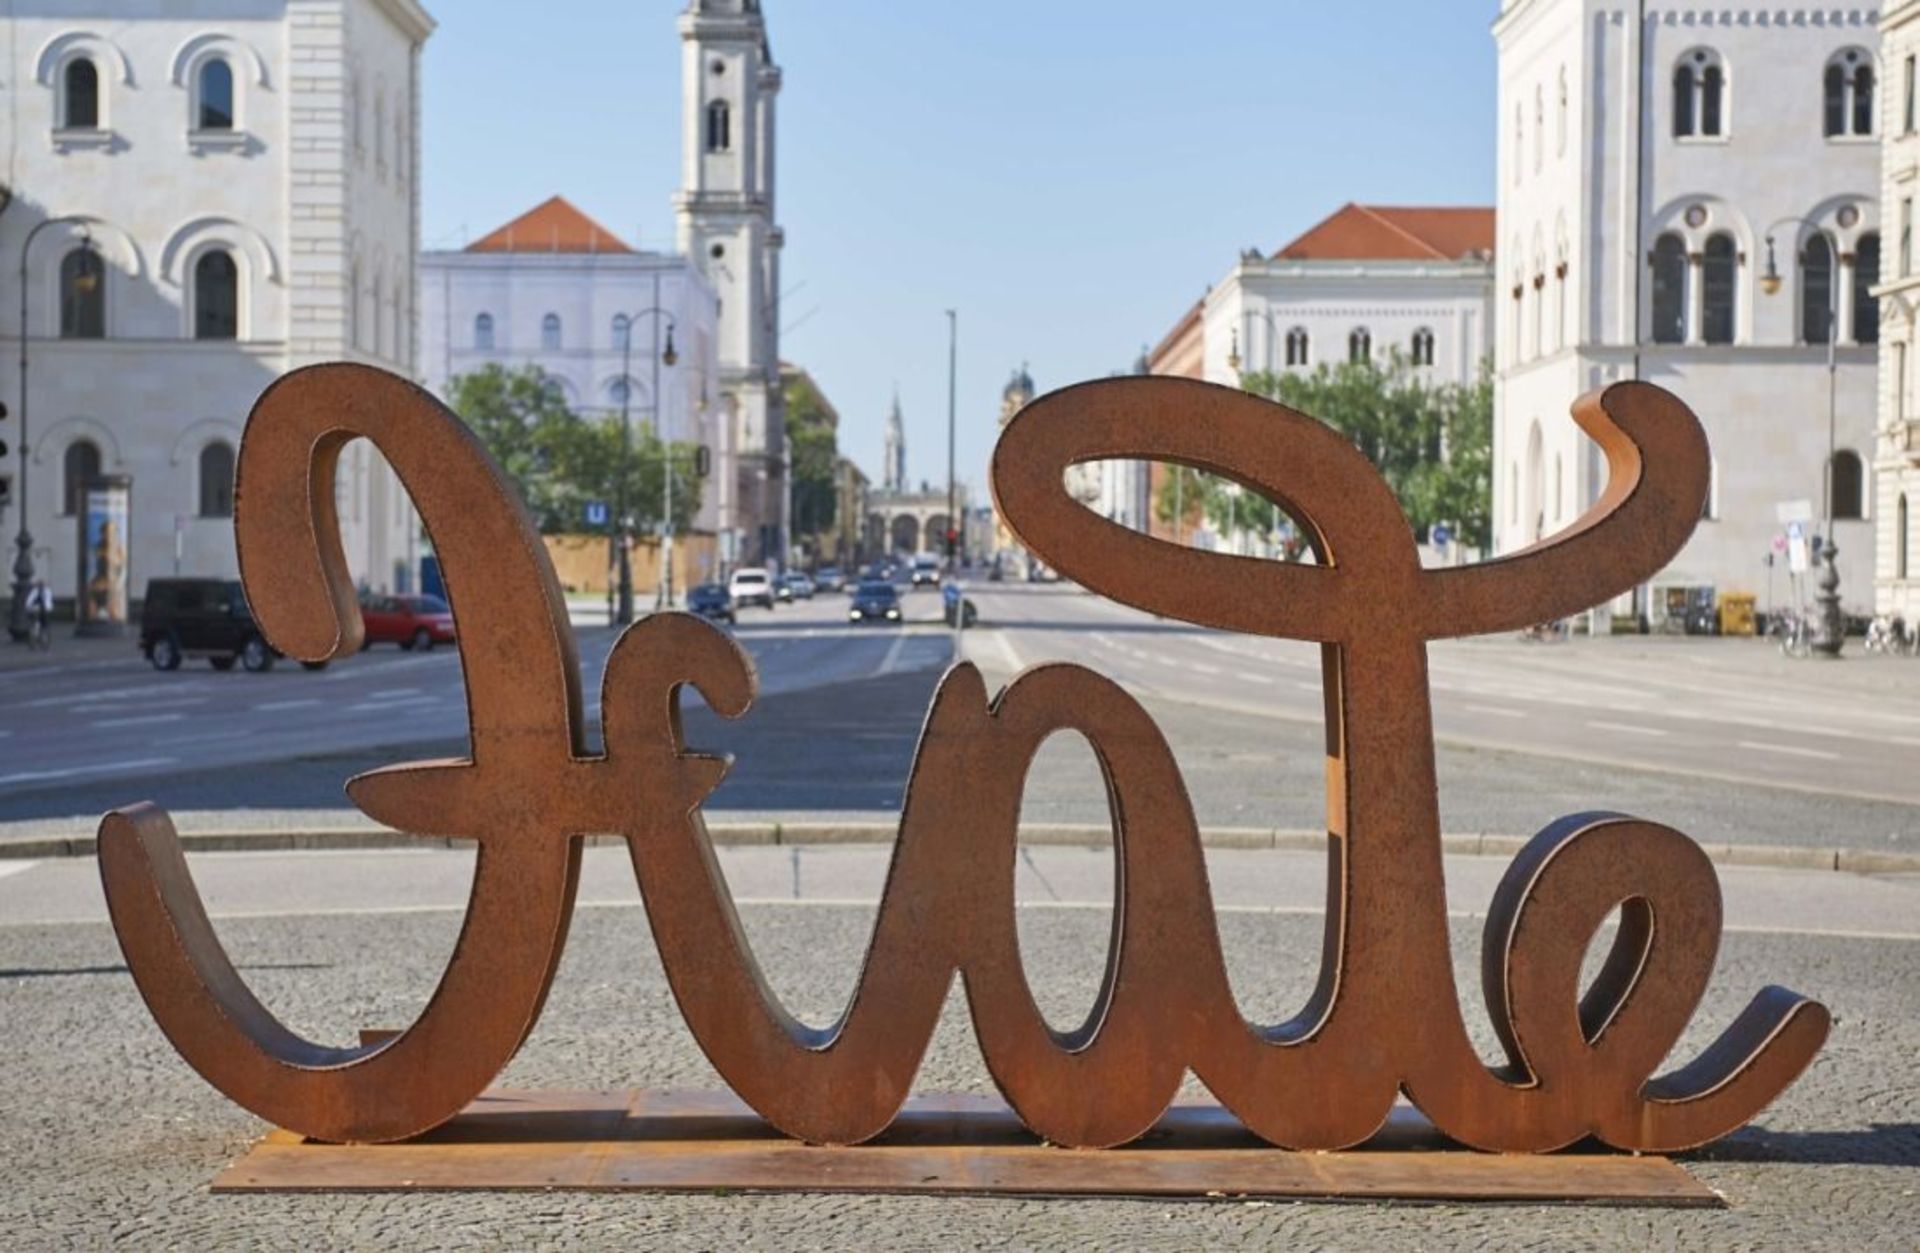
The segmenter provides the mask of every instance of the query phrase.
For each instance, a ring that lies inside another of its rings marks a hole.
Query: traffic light
[[[709,446],[702,444],[695,448],[694,465],[696,476],[703,479],[709,477],[711,470],[711,450]]]

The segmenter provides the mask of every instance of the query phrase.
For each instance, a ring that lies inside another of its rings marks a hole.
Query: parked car
[[[922,554],[913,559],[910,576],[911,586],[916,590],[923,587],[938,589],[941,583],[942,576],[940,560],[935,556],[930,554]]]
[[[816,591],[816,583],[805,573],[794,572],[784,576],[781,582],[783,598],[789,600],[811,600]]]
[[[891,582],[882,580],[867,580],[859,584],[852,597],[849,609],[849,620],[858,623],[900,623],[903,617],[899,592]]]
[[[453,644],[456,638],[450,606],[438,597],[426,595],[392,596],[362,593],[360,604],[365,633],[363,649],[377,643],[392,643],[407,651],[428,651],[438,643]]]
[[[757,604],[769,609],[775,608],[776,592],[770,572],[763,568],[742,568],[733,572],[727,588],[736,607]]]
[[[827,566],[819,569],[813,577],[820,592],[833,593],[844,593],[847,589],[847,575],[837,566]]]
[[[281,655],[268,644],[255,622],[241,585],[236,579],[190,578],[151,579],[145,592],[139,648],[156,670],[173,671],[188,657],[204,657],[217,671],[231,670],[237,662],[255,674],[269,670]],[[302,663],[309,669],[322,669],[327,663]]]
[[[734,623],[736,618],[732,596],[725,585],[710,583],[696,586],[687,594],[687,607],[688,611],[704,618]]]

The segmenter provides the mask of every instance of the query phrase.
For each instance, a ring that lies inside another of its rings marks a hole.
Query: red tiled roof
[[[631,248],[562,197],[555,196],[467,247],[470,252],[554,253],[631,253]]]
[[[1350,203],[1281,249],[1274,259],[1287,260],[1458,260],[1476,253],[1492,255],[1495,242],[1495,209],[1476,207],[1398,207],[1366,206]]]

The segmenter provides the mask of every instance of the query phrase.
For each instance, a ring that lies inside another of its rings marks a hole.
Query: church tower
[[[898,395],[896,391],[885,427],[882,475],[884,491],[894,493],[904,492],[906,488],[906,457],[904,424]]]
[[[738,544],[726,556],[738,563],[785,564],[789,528],[784,403],[779,381],[778,302],[782,232],[775,223],[775,106],[782,74],[772,58],[759,0],[689,0],[678,22],[683,44],[683,177],[675,202],[678,248],[705,272],[719,298],[718,348],[721,396],[738,454]]]

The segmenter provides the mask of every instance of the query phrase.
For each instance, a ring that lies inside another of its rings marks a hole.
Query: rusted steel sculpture
[[[677,690],[692,684],[722,716],[744,715],[755,690],[750,660],[724,633],[688,615],[655,615],[620,637],[604,675],[604,756],[584,751],[579,671],[565,608],[539,538],[507,482],[464,426],[422,390],[363,366],[324,366],[289,375],[260,399],[241,446],[237,504],[240,563],[254,611],[277,648],[311,661],[353,652],[362,632],[333,514],[334,461],[350,438],[369,438],[397,469],[431,530],[460,620],[472,758],[392,767],[348,784],[362,810],[402,831],[479,841],[467,922],[437,992],[410,1029],[359,1048],[329,1049],[294,1036],[251,995],[214,938],[165,813],[143,804],[107,816],[98,843],[107,898],[129,967],[160,1025],[189,1062],[230,1098],[283,1127],[328,1142],[381,1142],[415,1136],[458,1114],[506,1065],[537,1020],[567,935],[583,835],[625,836],[672,992],[699,1044],[734,1092],[782,1132],[818,1144],[857,1144],[883,1132],[903,1106],[956,972],[992,1078],[1027,1127],[1059,1146],[1112,1147],[1137,1139],[1164,1114],[1189,1068],[1254,1133],[1277,1146],[1335,1150],[1368,1140],[1402,1091],[1448,1136],[1480,1149],[1538,1153],[1592,1137],[1623,1150],[1668,1151],[1700,1145],[1743,1125],[1809,1065],[1830,1027],[1821,1004],[1768,987],[1694,1063],[1653,1076],[1701,1001],[1721,933],[1718,880],[1700,848],[1675,830],[1611,814],[1566,817],[1536,835],[1505,876],[1486,921],[1483,990],[1508,1061],[1490,1069],[1469,1043],[1449,955],[1425,648],[1431,639],[1507,630],[1574,613],[1634,585],[1665,565],[1690,534],[1708,487],[1708,447],[1692,413],[1657,387],[1626,383],[1579,400],[1573,414],[1609,460],[1607,492],[1575,526],[1525,551],[1472,568],[1425,571],[1391,491],[1355,448],[1310,417],[1232,390],[1161,378],[1075,386],[1034,403],[1009,425],[993,458],[995,498],[1019,537],[1061,573],[1120,602],[1202,625],[1323,645],[1330,870],[1321,980],[1301,1013],[1277,1026],[1246,1023],[1229,988],[1192,808],[1165,739],[1140,705],[1110,680],[1073,665],[1038,666],[992,699],[970,664],[950,671],[936,693],[912,771],[885,893],[852,1003],[830,1029],[797,1023],[766,986],[716,864],[699,809],[726,769],[682,744]],[[1013,888],[1019,806],[1027,767],[1045,736],[1071,728],[1092,742],[1107,784],[1119,867],[1108,970],[1092,1013],[1077,1031],[1054,1032],[1037,1009],[1018,955]],[[1119,528],[1073,502],[1062,486],[1067,466],[1110,457],[1175,462],[1230,477],[1278,502],[1311,536],[1317,564],[1285,564],[1197,552]],[[1578,981],[1585,947],[1617,905],[1623,918],[1602,973],[1583,996]]]

